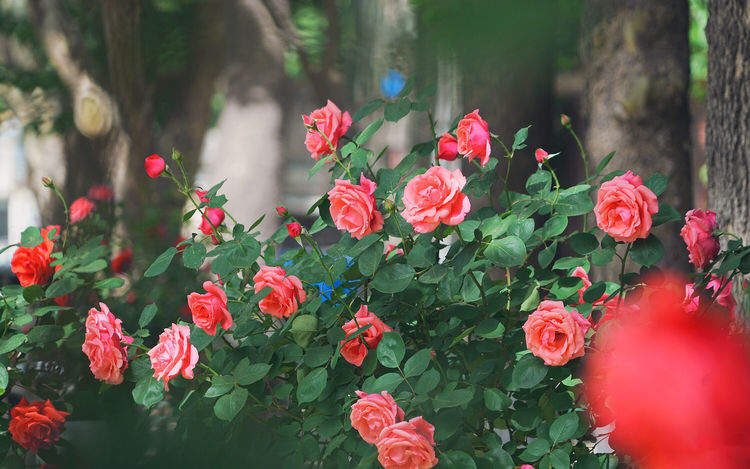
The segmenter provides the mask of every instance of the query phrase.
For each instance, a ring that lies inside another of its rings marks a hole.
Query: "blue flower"
[[[386,75],[380,79],[380,89],[383,96],[390,99],[396,97],[402,90],[404,88],[405,82],[404,76],[399,72],[389,68]]]

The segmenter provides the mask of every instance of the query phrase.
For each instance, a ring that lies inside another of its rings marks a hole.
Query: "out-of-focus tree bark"
[[[614,2],[607,0],[586,0],[584,11],[584,35],[581,54],[585,63],[588,83],[585,99],[585,143],[592,169],[611,151],[617,152],[608,169],[630,170],[646,179],[657,171],[669,177],[669,189],[658,198],[682,213],[689,209],[692,202],[691,191],[689,115],[688,105],[689,73],[688,25],[689,13],[687,0],[625,0]],[[665,245],[665,255],[661,265],[677,268],[687,268],[687,257],[684,244],[679,236],[680,224],[672,223],[654,230]],[[616,279],[617,273],[607,271],[606,278]]]

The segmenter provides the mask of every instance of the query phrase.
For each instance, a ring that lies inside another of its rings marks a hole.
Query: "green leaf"
[[[234,388],[235,382],[234,378],[232,376],[222,375],[217,376],[213,376],[211,379],[211,385],[205,393],[205,397],[209,398],[221,396],[227,393]]]
[[[555,208],[556,213],[560,215],[573,216],[583,215],[593,211],[594,205],[590,197],[587,192],[579,192],[574,194],[563,197],[561,196],[556,205]]]
[[[574,412],[563,415],[557,418],[551,425],[549,431],[549,435],[552,440],[553,445],[554,445],[572,438],[575,434],[578,428],[580,421],[578,415]]]
[[[630,256],[633,261],[645,266],[650,266],[655,264],[660,261],[664,254],[664,248],[660,240],[651,233],[646,239],[639,239],[634,242],[631,250],[630,251]]]
[[[37,285],[29,285],[23,289],[23,297],[26,302],[30,304],[34,302],[36,299],[41,298],[44,294],[44,290],[41,286]]]
[[[417,381],[414,387],[416,393],[421,394],[426,394],[433,390],[440,382],[440,373],[433,368],[426,371],[422,375]]]
[[[266,376],[271,369],[271,365],[266,363],[257,363],[250,365],[249,360],[246,356],[240,361],[232,372],[237,383],[244,386],[252,384],[260,380]]]
[[[193,324],[190,327],[190,343],[200,352],[213,341],[216,337],[208,334]]]
[[[379,362],[384,366],[390,368],[397,368],[403,359],[405,352],[405,345],[400,335],[396,332],[385,332],[380,342],[377,347],[377,357]]]
[[[26,247],[34,247],[44,242],[44,240],[41,234],[40,229],[36,227],[28,227],[22,232],[21,237],[21,246]]]
[[[668,185],[668,177],[659,173],[655,173],[648,179],[643,183],[657,196],[661,195],[666,189]]]
[[[506,409],[510,407],[511,403],[511,399],[504,393],[498,389],[492,388],[486,388],[484,391],[484,395],[485,405],[488,410],[495,411],[501,411]]]
[[[373,381],[367,392],[370,393],[379,393],[384,390],[389,392],[393,392],[397,386],[403,382],[403,377],[398,373],[386,373]]]
[[[355,123],[359,121],[368,115],[377,110],[382,106],[385,101],[381,98],[377,98],[370,101],[364,105],[355,112],[352,117],[352,121]]]
[[[0,339],[0,355],[5,354],[14,350],[27,341],[26,334],[21,333],[5,338]]]
[[[595,283],[585,290],[583,295],[583,299],[585,302],[592,303],[600,299],[606,291],[606,284],[603,280]]]
[[[33,343],[45,343],[57,341],[64,336],[64,330],[62,326],[54,325],[39,325],[31,328],[27,334],[29,341]]]
[[[515,133],[514,138],[514,142],[512,146],[512,150],[518,150],[522,149],[526,147],[525,142],[528,136],[528,129],[532,126],[528,126],[520,129]]]
[[[530,311],[536,309],[540,302],[539,289],[538,287],[533,287],[527,295],[519,308],[522,311]]]
[[[108,289],[114,289],[122,287],[124,284],[124,279],[117,277],[113,277],[97,281],[94,285],[94,287],[101,290]]]
[[[207,251],[205,246],[201,243],[197,242],[192,245],[185,248],[182,254],[183,265],[188,268],[196,270],[202,265],[205,259]]]
[[[573,257],[565,257],[559,259],[555,262],[553,266],[553,270],[568,270],[585,264],[586,260],[585,258]]]
[[[477,468],[476,464],[470,455],[462,451],[450,450],[451,451],[446,451],[440,454],[440,468],[451,469],[475,469]]]
[[[107,262],[103,259],[98,259],[86,265],[73,269],[74,272],[83,273],[92,273],[100,271],[107,267]]]
[[[446,266],[441,264],[435,264],[418,278],[420,282],[426,284],[435,284],[439,283],[442,278],[448,273],[450,269]]]
[[[367,164],[367,160],[370,155],[372,155],[372,152],[362,148],[360,148],[353,153],[351,157],[351,163],[354,168],[365,168]]]
[[[482,320],[476,327],[475,332],[478,336],[485,338],[497,338],[502,336],[505,330],[505,326],[497,320],[492,318]]]
[[[552,179],[551,174],[547,171],[539,169],[528,178],[525,184],[525,187],[528,193],[533,196],[550,192],[552,183]]]
[[[389,102],[386,105],[384,114],[385,120],[392,122],[396,122],[408,114],[411,109],[411,104],[408,98],[404,98]]]
[[[312,177],[315,174],[329,162],[329,157],[325,156],[323,156],[317,161],[309,171],[308,174],[308,179]]]
[[[170,247],[160,255],[148,268],[144,273],[144,277],[153,277],[162,274],[168,267],[172,260],[174,256],[178,251],[175,247]]]
[[[540,438],[529,443],[526,448],[519,456],[522,461],[529,462],[533,462],[539,459],[550,451],[550,444],[546,439]]]
[[[659,202],[659,210],[657,214],[652,217],[652,226],[658,226],[665,223],[674,221],[678,221],[682,219],[682,218],[679,212],[668,204]]]
[[[55,281],[46,289],[45,296],[48,298],[54,298],[63,296],[76,290],[82,282],[78,277],[72,276],[67,276]]]
[[[371,287],[383,293],[397,293],[406,289],[414,277],[415,271],[411,266],[403,264],[388,265],[379,270],[371,283]]]
[[[425,372],[430,363],[432,351],[429,349],[422,349],[410,357],[405,364],[403,370],[406,377],[418,376]]]
[[[493,465],[492,468],[495,469],[513,469],[515,465],[512,458],[509,453],[502,449],[503,448],[497,447],[499,448],[494,448],[489,451],[485,453],[485,457],[490,460]]]
[[[587,233],[577,233],[570,237],[569,242],[572,249],[579,255],[587,255],[593,252],[599,247],[599,243],[597,239],[593,234]]]
[[[326,344],[326,345],[315,347],[308,349],[304,356],[304,364],[312,368],[319,367],[325,365],[328,360],[332,357],[333,353],[333,349],[330,344]]]
[[[164,388],[164,384],[158,381],[152,376],[148,376],[140,379],[132,391],[132,395],[135,402],[148,408],[161,401],[165,393]]]
[[[325,388],[328,376],[326,368],[316,368],[309,373],[299,382],[296,393],[297,399],[300,404],[313,401],[319,397]]]
[[[145,306],[139,318],[138,323],[141,328],[146,327],[152,320],[155,316],[158,310],[156,304],[152,303]]]
[[[558,243],[556,241],[551,244],[545,248],[540,251],[538,255],[538,261],[541,268],[547,268],[555,256]]]
[[[9,375],[7,369],[8,368],[4,365],[0,364],[0,393],[4,394],[6,389],[7,389],[9,380]]]
[[[241,387],[237,387],[229,394],[225,395],[218,399],[214,406],[214,412],[217,418],[227,421],[232,421],[244,406],[248,396],[248,391]]]
[[[485,250],[485,256],[496,265],[501,268],[518,266],[524,263],[526,252],[526,247],[524,243],[519,237],[510,235],[500,239],[495,239],[489,244]]]
[[[591,263],[598,266],[602,266],[607,264],[611,262],[615,252],[615,248],[604,248],[606,249],[595,250],[591,255]]]
[[[543,227],[544,238],[547,239],[557,236],[564,232],[568,224],[568,217],[560,215],[555,215],[546,221]]]
[[[361,255],[357,261],[360,273],[364,276],[367,277],[371,276],[378,268],[383,257],[383,242],[376,242],[365,250]]]
[[[291,332],[297,345],[303,348],[307,348],[316,334],[318,325],[318,320],[315,316],[307,314],[302,315],[298,314],[294,317],[292,325]]]
[[[615,152],[613,151],[604,157],[600,163],[598,165],[596,169],[595,175],[597,176],[601,174],[601,173],[611,161],[615,154]]]
[[[431,401],[434,408],[447,408],[465,405],[472,400],[474,393],[473,389],[469,388],[461,389],[445,391],[437,394]]]
[[[548,368],[540,358],[536,357],[531,354],[527,354],[522,357],[513,369],[512,374],[512,383],[520,389],[531,388],[540,383],[546,376]]]
[[[566,452],[561,449],[555,449],[550,452],[549,457],[549,461],[553,469],[570,469],[571,466],[570,461],[570,456]]]
[[[383,118],[380,118],[370,124],[361,132],[355,137],[354,142],[358,145],[356,146],[361,146],[369,140],[380,128],[384,122]]]

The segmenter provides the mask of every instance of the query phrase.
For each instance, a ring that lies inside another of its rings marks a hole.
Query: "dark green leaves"
[[[356,123],[368,115],[380,108],[385,101],[382,99],[378,98],[370,101],[363,106],[354,113],[352,117],[352,121]]]
[[[146,406],[148,408],[161,401],[164,395],[164,384],[152,376],[148,376],[138,381],[132,392],[133,399],[138,404]]]
[[[424,349],[417,352],[408,359],[405,364],[403,369],[405,377],[409,377],[421,375],[427,368],[431,360],[431,350],[427,349]]]
[[[377,357],[379,362],[384,366],[390,368],[397,368],[403,359],[405,352],[405,348],[403,340],[397,332],[385,332],[380,342],[377,347]]]
[[[367,142],[383,124],[383,120],[384,119],[380,118],[368,125],[361,133],[356,136],[354,140],[356,145],[360,146]]]
[[[384,293],[397,293],[402,291],[407,288],[415,273],[414,269],[411,266],[403,264],[395,264],[393,265],[387,265],[377,272],[371,284],[372,288]]]
[[[496,265],[501,268],[517,266],[523,264],[526,253],[526,247],[523,241],[518,236],[508,236],[503,238],[494,240],[487,247],[485,251],[485,256]]]
[[[528,129],[532,126],[528,126],[520,129],[515,133],[514,138],[514,142],[512,146],[512,150],[518,150],[522,149],[526,147],[525,142],[528,136]]]
[[[158,310],[156,304],[152,303],[145,306],[139,318],[138,322],[140,327],[143,328],[149,324],[156,314]]]
[[[302,378],[298,384],[296,395],[299,403],[311,402],[318,398],[325,387],[327,380],[327,370],[324,368],[316,368]]]
[[[512,383],[520,389],[531,388],[540,383],[546,376],[548,368],[540,358],[536,357],[531,354],[527,354],[522,357],[513,369],[512,376]]]
[[[196,270],[201,266],[205,259],[207,250],[205,246],[201,243],[197,243],[197,242],[189,246],[184,249],[182,256],[183,263],[185,267],[190,268]]]
[[[248,390],[237,386],[230,394],[225,395],[218,399],[214,406],[214,412],[217,418],[227,421],[232,421],[244,406],[248,396]]]
[[[659,173],[654,173],[644,184],[657,196],[661,195],[666,189],[668,184],[668,177]]]
[[[570,247],[579,255],[586,255],[591,253],[599,247],[599,243],[597,239],[593,234],[587,233],[577,233],[569,238]]]
[[[577,431],[579,424],[579,416],[575,413],[568,413],[557,418],[550,427],[549,431],[549,435],[552,442],[554,444],[570,439]]]
[[[650,266],[655,264],[660,261],[664,253],[664,247],[660,240],[652,234],[644,239],[639,239],[634,242],[630,254],[632,260],[644,266]]]
[[[170,247],[160,255],[149,267],[144,273],[144,277],[153,277],[162,274],[168,267],[172,260],[174,256],[178,251],[175,247]]]
[[[408,98],[402,98],[397,100],[386,103],[384,114],[385,120],[392,122],[397,122],[407,114],[411,109],[411,104]]]

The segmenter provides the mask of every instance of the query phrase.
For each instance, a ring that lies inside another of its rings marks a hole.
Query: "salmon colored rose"
[[[86,218],[92,212],[96,205],[85,197],[80,197],[72,202],[69,208],[69,218],[70,224],[74,224]]]
[[[23,396],[20,402],[11,409],[8,429],[13,439],[25,449],[37,453],[39,449],[48,448],[58,441],[64,429],[65,419],[69,413],[55,409],[49,400],[36,400],[30,403]]]
[[[11,272],[16,275],[21,286],[26,287],[30,285],[44,285],[54,273],[54,269],[50,265],[52,261],[51,257],[54,247],[53,241],[49,239],[53,231],[58,237],[61,229],[56,225],[51,225],[40,230],[43,242],[33,247],[17,247],[11,259]]]
[[[145,170],[151,178],[156,178],[160,176],[164,171],[166,167],[166,162],[159,156],[154,154],[147,157],[144,162]]]
[[[308,130],[306,135],[305,142],[307,150],[311,152],[311,158],[318,160],[322,157],[332,154],[331,146],[335,149],[341,136],[343,136],[353,123],[349,112],[343,112],[329,99],[325,107],[314,110],[309,116],[303,115],[303,121]]]
[[[362,305],[355,315],[355,318],[345,323],[342,327],[346,334],[345,339],[341,341],[341,355],[347,362],[360,367],[369,350],[375,350],[383,337],[383,333],[392,331],[392,329],[384,323],[374,314],[369,311],[367,305]],[[365,330],[356,338],[349,340],[359,328],[362,328],[367,325],[371,326]]]
[[[190,328],[185,325],[178,325],[173,323],[171,327],[163,330],[159,337],[159,343],[148,352],[154,372],[153,377],[164,382],[165,390],[169,391],[168,381],[180,374],[187,379],[194,379],[193,370],[199,358],[197,348],[190,343]]]
[[[272,291],[263,299],[259,303],[259,307],[262,312],[279,318],[290,317],[298,310],[298,305],[306,300],[306,294],[298,277],[291,275],[286,277],[286,272],[283,268],[279,267],[262,266],[257,274],[253,277],[255,294],[267,287],[272,288]]]
[[[457,152],[471,160],[475,158],[479,158],[481,166],[485,166],[489,160],[491,152],[490,135],[487,122],[482,119],[479,114],[478,108],[471,113],[466,115],[459,122],[457,128]]]
[[[404,412],[396,403],[392,396],[386,391],[382,391],[381,394],[368,394],[358,390],[356,393],[360,399],[351,406],[352,411],[350,415],[350,420],[353,428],[357,430],[364,441],[371,444],[375,444],[380,434],[383,429],[404,419]]]
[[[378,454],[378,460],[385,469],[428,469],[434,467],[438,462],[434,449],[434,427],[420,416],[412,419],[394,424],[384,429],[381,433],[376,443]]]
[[[658,212],[658,205],[657,198],[653,192],[643,184],[641,177],[628,172],[602,184],[598,192],[596,205],[594,209],[598,227],[608,234],[617,241],[629,243],[641,238],[647,238],[652,226],[652,216]]]
[[[699,209],[687,211],[685,218],[685,224],[681,230],[680,234],[685,242],[689,253],[689,260],[696,268],[701,269],[705,268],[717,255],[720,248],[718,240],[713,234],[713,230],[717,228],[716,215],[713,211],[709,210],[704,211]]]
[[[438,142],[438,159],[449,161],[452,161],[456,159],[458,153],[457,148],[457,139],[450,134],[445,132]]]
[[[90,200],[107,202],[114,200],[114,191],[110,186],[102,184],[98,184],[91,187],[88,192],[87,196]]]
[[[452,172],[441,166],[433,166],[423,174],[416,176],[407,183],[402,200],[405,207],[402,215],[405,220],[412,225],[417,233],[427,233],[433,231],[441,222],[447,225],[457,225],[461,223],[471,208],[470,201],[461,191],[467,181],[459,169]]]
[[[213,227],[218,228],[223,222],[225,218],[225,212],[220,208],[206,208],[204,214],[205,212],[205,217],[203,217],[199,228],[202,233],[209,235],[213,233]],[[208,219],[207,221],[206,216]]]
[[[543,300],[536,311],[532,313],[522,327],[525,333],[527,348],[536,356],[543,359],[547,366],[562,366],[570,360],[584,355],[584,337],[590,326],[590,322],[575,310],[567,311],[561,301]]]
[[[190,293],[187,297],[187,302],[191,312],[194,324],[209,335],[215,335],[218,324],[221,324],[222,329],[226,331],[230,329],[233,323],[232,317],[227,307],[227,297],[224,290],[209,281],[203,282],[203,287],[206,292],[205,294],[200,294],[196,292]]]
[[[108,384],[115,385],[122,383],[123,379],[123,371],[128,367],[127,346],[123,346],[122,343],[130,344],[134,339],[124,335],[121,328],[121,320],[116,318],[104,303],[100,303],[101,312],[94,308],[90,308],[85,324],[86,329],[85,340],[82,346],[82,351],[90,360],[90,369],[95,378]]]
[[[376,184],[368,179],[362,174],[360,178],[360,185],[356,185],[347,180],[336,179],[334,188],[328,192],[330,204],[330,214],[335,224],[338,229],[348,231],[353,238],[360,239],[365,236],[378,231],[383,228],[383,217],[377,208],[375,198],[373,194],[376,188]]]

